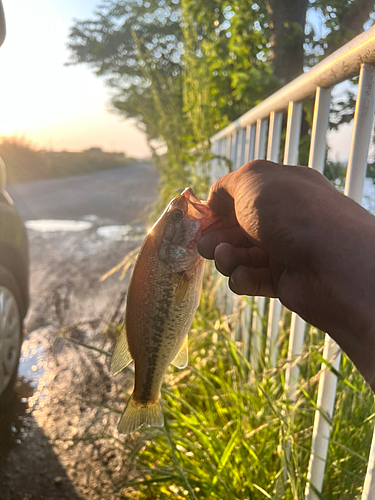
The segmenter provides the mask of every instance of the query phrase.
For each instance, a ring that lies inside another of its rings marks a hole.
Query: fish
[[[202,231],[215,222],[216,216],[205,202],[201,202],[195,195],[191,188],[186,188],[183,192],[172,200],[146,236],[135,263],[128,290],[124,326],[121,332],[112,357],[111,368],[114,374],[119,373],[134,359],[135,382],[133,391],[118,425],[118,431],[128,435],[144,425],[162,427],[164,423],[161,401],[161,389],[164,376],[170,364],[181,369],[188,365],[188,349],[187,336],[200,300],[204,267],[204,260],[197,251],[197,242]]]

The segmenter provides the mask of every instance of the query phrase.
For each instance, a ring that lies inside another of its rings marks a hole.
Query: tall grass
[[[206,292],[194,320],[191,332],[189,367],[181,372],[168,371],[163,391],[166,425],[163,430],[142,430],[139,439],[133,441],[132,455],[140,473],[137,480],[131,484],[141,498],[159,499],[178,498],[231,500],[236,499],[303,499],[310,451],[318,378],[320,372],[323,335],[314,329],[309,336],[301,361],[301,385],[297,401],[291,405],[285,398],[284,391],[285,362],[281,359],[276,369],[256,373],[242,354],[241,343],[233,343],[230,325],[216,310],[210,297]],[[350,361],[344,355],[338,383],[337,397],[322,499],[360,499],[365,474],[373,427],[374,402],[372,393]],[[284,352],[288,332],[284,331],[280,341],[281,354]],[[128,492],[125,480],[123,493]],[[213,343],[213,336],[218,340]]]

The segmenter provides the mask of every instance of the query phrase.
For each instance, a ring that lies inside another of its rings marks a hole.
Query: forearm
[[[339,228],[332,228],[330,242],[316,252],[317,265],[321,290],[317,292],[320,312],[318,312],[320,325],[314,323],[332,336],[353,361],[373,389],[375,389],[375,218],[359,207],[353,206],[353,212],[347,213]]]

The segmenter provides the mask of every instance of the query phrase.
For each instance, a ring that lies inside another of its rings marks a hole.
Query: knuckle
[[[244,164],[239,170],[242,170],[250,172],[252,171],[256,172],[260,170],[264,170],[266,168],[271,166],[272,165],[276,165],[271,162],[265,160],[259,159],[255,159]]]

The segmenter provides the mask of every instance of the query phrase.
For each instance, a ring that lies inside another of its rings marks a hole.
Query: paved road
[[[0,416],[0,500],[54,500],[71,499],[105,500],[118,498],[113,489],[113,481],[126,470],[126,462],[116,441],[107,438],[99,444],[87,434],[94,428],[96,435],[111,429],[115,432],[118,414],[109,414],[97,405],[98,401],[110,405],[118,404],[121,409],[124,403],[119,400],[121,377],[113,377],[109,370],[106,358],[62,339],[64,328],[69,337],[107,350],[113,348],[113,332],[107,327],[111,320],[115,324],[123,317],[127,280],[119,281],[117,274],[100,283],[99,278],[142,242],[156,200],[158,175],[151,164],[135,164],[125,168],[64,179],[47,180],[10,186],[9,191],[25,221],[44,219],[64,219],[89,222],[90,227],[78,232],[70,231],[41,232],[29,229],[31,306],[26,321],[27,334],[24,343],[17,389],[18,396],[5,415]],[[132,229],[123,240],[117,241],[102,235],[101,230],[112,225],[125,225],[126,230]]]
[[[9,186],[9,190],[23,219],[79,219],[90,214],[95,214],[99,218],[108,219],[115,224],[130,224],[143,213],[155,198],[157,175],[152,165],[148,163],[143,163],[117,169],[79,176],[75,176],[64,179],[51,179]]]
[[[46,180],[9,186],[9,191],[24,221],[47,219],[85,221],[91,224],[90,228],[80,232],[68,231],[46,232],[28,231],[30,245],[31,273],[30,285],[31,295],[31,306],[26,323],[28,330],[33,331],[36,327],[50,325],[56,328],[72,324],[78,321],[98,319],[110,310],[120,292],[121,288],[116,277],[101,284],[98,281],[101,276],[123,259],[126,254],[140,243],[156,198],[157,173],[150,163],[132,165],[123,168],[63,179]],[[117,241],[101,236],[97,233],[111,225],[126,225],[131,234],[123,241]]]

